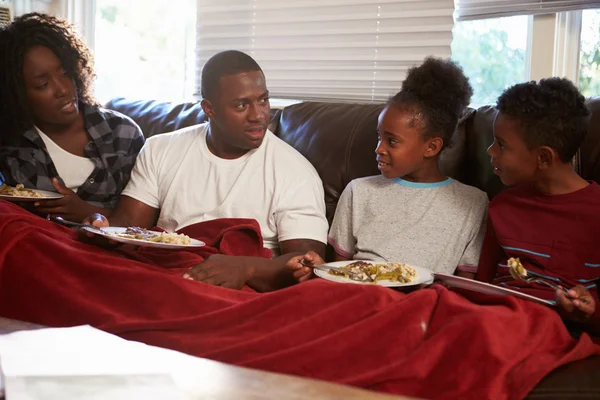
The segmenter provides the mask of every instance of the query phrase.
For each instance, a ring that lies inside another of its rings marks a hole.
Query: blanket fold
[[[321,379],[381,391],[433,399],[521,399],[548,373],[559,366],[600,352],[586,334],[576,341],[569,334],[555,310],[512,297],[464,296],[437,285],[407,294],[376,286],[334,283],[317,279],[279,291],[264,294],[226,289],[183,279],[175,272],[216,251],[236,255],[266,256],[254,221],[220,220],[208,225],[196,224],[193,235],[209,244],[204,252],[167,252],[142,251],[119,254],[78,242],[72,231],[25,212],[13,205],[0,201],[0,315],[50,326],[89,324],[122,337],[236,365]]]

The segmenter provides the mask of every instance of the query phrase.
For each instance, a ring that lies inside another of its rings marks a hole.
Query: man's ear
[[[547,146],[543,146],[538,149],[538,155],[537,159],[538,163],[538,168],[541,170],[547,169],[556,163],[560,162],[560,158],[555,150]]]
[[[424,154],[424,157],[428,158],[435,157],[442,150],[444,143],[442,138],[438,137],[433,137],[435,138],[428,139],[427,144],[426,150]]]
[[[208,99],[202,99],[201,104],[201,106],[204,112],[208,117],[210,119],[214,119],[215,113],[213,105]]]

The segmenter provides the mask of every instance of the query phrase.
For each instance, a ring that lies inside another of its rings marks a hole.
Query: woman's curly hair
[[[400,106],[413,113],[414,121],[423,124],[424,130],[423,134],[426,138],[441,137],[445,147],[449,144],[454,132],[470,101],[473,91],[468,79],[459,65],[452,61],[428,56],[422,64],[409,70],[399,92],[389,100],[388,104]]]
[[[537,83],[533,81],[512,86],[504,91],[497,101],[497,108],[504,115],[518,122],[524,141],[529,148],[544,146],[549,146],[556,151],[563,162],[569,162],[575,155],[587,133],[589,110],[585,103],[585,99],[572,82],[566,78],[552,78],[542,79]]]
[[[63,20],[48,15],[37,13],[29,13],[16,18],[11,24],[0,27],[0,143],[7,141],[14,141],[33,126],[33,120],[32,113],[27,104],[23,72],[24,56],[31,47],[41,45],[47,47],[57,56],[66,72],[74,81],[79,101],[88,105],[98,105],[92,93],[92,83],[95,76],[93,68],[93,57],[83,41],[76,35],[72,26]]]

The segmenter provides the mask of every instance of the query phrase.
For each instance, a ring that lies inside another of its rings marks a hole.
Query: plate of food
[[[204,242],[191,238],[187,235],[170,232],[165,232],[153,231],[137,227],[110,227],[98,228],[87,226],[83,228],[92,233],[100,235],[117,242],[138,246],[168,249],[180,249],[206,246]]]
[[[528,300],[548,306],[554,306],[554,303],[519,291],[500,286],[494,285],[487,283],[457,276],[440,273],[434,273],[434,278],[436,282],[440,282],[449,287],[454,287],[490,295],[508,295]]]
[[[64,197],[63,195],[55,192],[46,191],[42,190],[25,188],[23,184],[17,184],[14,188],[5,184],[0,185],[0,199],[15,202],[32,202],[42,200],[55,200]]]
[[[316,275],[320,277],[331,281],[343,283],[368,284],[390,287],[394,287],[411,286],[431,283],[433,280],[433,275],[431,271],[425,268],[407,265],[401,263],[378,261],[356,260],[332,262],[312,267]]]

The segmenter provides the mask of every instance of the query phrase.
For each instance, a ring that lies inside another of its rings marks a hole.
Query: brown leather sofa
[[[376,131],[377,118],[383,105],[306,102],[287,107],[282,110],[272,110],[270,127],[271,131],[298,150],[315,166],[324,183],[328,219],[331,223],[340,194],[348,183],[355,178],[379,174],[375,160],[374,150],[377,142]],[[491,106],[485,106],[475,110],[471,109],[464,116],[449,148],[441,156],[441,167],[447,175],[485,191],[491,198],[504,188],[497,176],[493,173],[486,150],[492,141],[492,126],[496,110]],[[133,101],[125,99],[114,99],[105,106],[123,113],[134,119],[140,126],[146,137],[174,130],[206,121],[206,117],[198,103],[165,103],[154,101]],[[528,397],[532,399],[565,399],[600,398],[600,357],[592,357],[557,369],[538,384]],[[592,113],[589,134],[575,161],[575,168],[585,178],[600,183],[600,97],[587,101]]]

